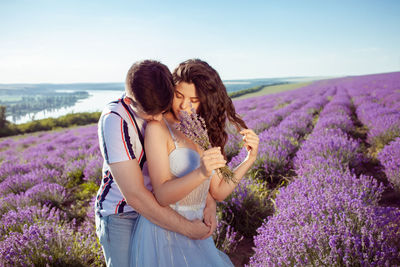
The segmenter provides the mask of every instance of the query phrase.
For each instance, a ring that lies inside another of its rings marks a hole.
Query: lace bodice
[[[175,145],[175,149],[171,152],[169,156],[170,170],[173,175],[178,178],[183,176],[191,172],[200,166],[200,156],[197,151],[190,148],[184,147],[179,147],[179,143],[172,131],[166,119],[165,122],[168,127]],[[177,206],[192,206],[195,208],[200,206],[204,207],[206,199],[210,184],[210,179],[208,179],[205,181],[186,196],[182,199],[175,204],[177,205],[172,205],[173,209]]]

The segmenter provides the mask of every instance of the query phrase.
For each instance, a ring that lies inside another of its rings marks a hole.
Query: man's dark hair
[[[171,105],[173,99],[174,89],[174,85],[172,75],[167,66],[155,60],[145,60],[134,63],[128,71],[125,84],[127,92],[131,92],[134,97],[135,103],[141,110],[150,115],[158,114],[168,109]]]

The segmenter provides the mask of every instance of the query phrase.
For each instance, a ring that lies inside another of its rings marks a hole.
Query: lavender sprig
[[[202,149],[207,150],[211,148],[212,146],[209,139],[205,122],[203,118],[197,114],[193,108],[191,114],[185,111],[180,111],[180,123],[177,122],[176,129],[180,131],[187,137],[200,146]],[[233,171],[226,166],[218,169],[218,175],[222,174],[222,178],[227,183],[231,182],[237,183],[237,181],[235,180]]]

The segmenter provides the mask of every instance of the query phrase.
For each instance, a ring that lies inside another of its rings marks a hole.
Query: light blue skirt
[[[183,266],[197,266],[201,267],[208,266],[233,266],[228,256],[224,253],[216,248],[212,237],[202,240],[192,240],[180,234],[166,230],[154,224],[141,215],[137,224],[136,230],[132,235],[131,266],[158,266],[169,267],[174,266],[178,267]]]

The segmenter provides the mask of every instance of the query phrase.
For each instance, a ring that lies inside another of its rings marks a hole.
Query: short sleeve
[[[129,160],[136,158],[134,152],[132,144],[136,143],[131,138],[139,138],[133,128],[124,121],[118,114],[112,113],[102,115],[99,122],[99,134],[100,148],[103,155],[107,163],[107,164]]]

